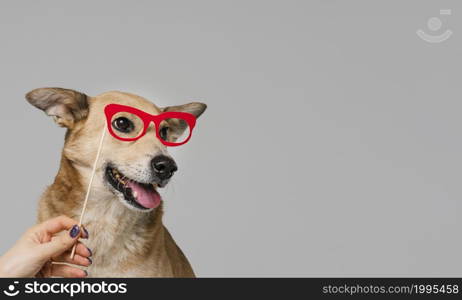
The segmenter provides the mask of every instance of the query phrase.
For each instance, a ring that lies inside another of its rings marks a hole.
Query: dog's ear
[[[192,114],[197,118],[205,111],[207,107],[205,103],[193,102],[184,105],[172,106],[166,107],[161,110],[164,112],[184,112]],[[170,119],[166,122],[168,122],[171,129],[172,134],[169,136],[169,140],[173,142],[177,140],[181,135],[183,135],[188,127],[187,123],[183,120],[175,119]]]
[[[39,88],[33,90],[26,94],[27,101],[36,107],[44,111],[47,115],[52,116],[54,120],[58,125],[63,127],[72,128],[76,122],[85,118],[88,114],[88,105],[87,96],[84,94],[73,90],[60,88]]]
[[[175,106],[171,106],[163,108],[162,111],[165,112],[171,111],[178,112],[184,112],[192,114],[197,118],[206,110],[207,106],[206,104],[197,102],[193,102],[187,104]]]

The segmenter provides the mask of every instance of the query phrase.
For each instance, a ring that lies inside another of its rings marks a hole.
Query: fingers
[[[78,268],[63,264],[52,263],[47,268],[51,268],[44,273],[46,273],[50,274],[50,277],[57,277],[76,278],[82,278],[87,277],[87,272],[84,270]]]
[[[82,243],[79,242],[76,247],[76,249],[75,254],[80,255],[84,257],[88,257],[92,256],[92,254],[91,250]]]
[[[87,267],[91,265],[92,263],[91,259],[88,257],[84,257],[78,254],[74,255],[74,258],[71,258],[70,253],[71,252],[65,252],[65,253],[58,257],[56,261],[68,263],[75,265]]]
[[[67,251],[60,255],[56,257],[53,257],[53,261],[58,262],[64,262],[76,265],[84,266],[88,266],[91,265],[92,261],[90,258],[91,254],[91,252],[86,246],[81,243],[78,243],[76,249],[75,255],[72,259],[70,255],[72,251]]]
[[[88,230],[84,227],[84,225],[81,226],[82,230],[82,237],[83,239],[87,239],[89,238],[89,234]]]
[[[46,221],[38,225],[38,229],[41,229],[46,231],[51,234],[55,234],[61,231],[71,229],[78,222],[66,216],[63,215]]]
[[[59,255],[68,250],[75,244],[82,233],[82,231],[79,226],[75,225],[69,228],[72,228],[68,231],[58,235],[52,238],[52,240],[46,243],[40,245],[38,250],[40,251],[39,255],[44,258],[49,259],[50,257],[54,257]]]
[[[92,261],[90,257],[92,254],[91,250],[82,243],[77,241],[75,255],[72,259],[70,255],[71,251],[70,250],[66,251],[59,255],[53,257],[53,262],[49,261],[45,264],[38,275],[40,277],[59,277],[76,278],[80,278],[87,277],[88,273],[83,270],[78,268],[77,266],[87,267],[91,265]]]

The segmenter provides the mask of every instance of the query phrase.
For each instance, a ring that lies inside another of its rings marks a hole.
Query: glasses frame
[[[108,104],[104,110],[106,116],[107,126],[110,133],[114,138],[124,141],[134,141],[139,139],[145,135],[148,128],[151,122],[155,123],[155,128],[157,139],[167,146],[173,147],[182,145],[188,142],[192,135],[192,132],[195,126],[196,122],[196,118],[193,114],[182,112],[164,112],[158,115],[152,115],[143,111],[130,106],[128,106],[117,104]],[[120,112],[125,112],[133,114],[140,118],[143,122],[144,127],[141,134],[134,138],[124,138],[117,135],[114,131],[112,127],[112,118],[115,114]],[[178,143],[165,141],[161,138],[159,133],[160,123],[165,120],[170,118],[174,118],[179,119],[186,121],[190,128],[189,132],[189,136],[182,142]]]

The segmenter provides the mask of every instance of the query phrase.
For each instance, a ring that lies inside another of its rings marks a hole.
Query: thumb
[[[78,225],[74,225],[69,231],[62,234],[56,237],[49,242],[41,245],[40,254],[44,259],[50,259],[50,258],[61,254],[72,247],[77,241],[81,234],[81,230]]]

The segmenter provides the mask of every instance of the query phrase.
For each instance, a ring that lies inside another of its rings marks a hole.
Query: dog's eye
[[[113,127],[119,131],[124,133],[128,133],[134,130],[134,125],[132,121],[125,117],[119,117],[112,122]]]
[[[165,126],[166,127],[162,127],[159,132],[160,137],[164,140],[166,141],[167,140],[169,127]]]

